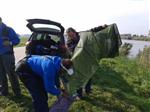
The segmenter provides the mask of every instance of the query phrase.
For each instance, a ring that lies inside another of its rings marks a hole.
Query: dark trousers
[[[49,112],[48,103],[47,104],[48,98],[48,96],[46,91],[45,90],[42,79],[39,77],[31,74],[25,73],[20,73],[19,78],[20,76],[20,79],[24,84],[26,88],[27,88],[30,93],[32,97],[32,99],[34,110],[36,112]]]
[[[33,106],[34,108],[34,112],[49,112],[48,103],[47,104],[48,98],[48,96],[46,90],[45,90],[42,78],[34,73],[31,69],[26,63],[26,59],[22,59],[24,60],[18,62],[16,66],[16,71],[20,79],[28,90],[32,97]]]
[[[85,91],[88,95],[91,91],[91,87],[92,79],[90,79],[86,85],[85,87]],[[81,99],[83,97],[83,93],[82,88],[81,88],[77,90],[78,95]]]
[[[14,54],[6,54],[4,55],[0,55],[0,90],[1,94],[6,95],[7,95],[9,91],[8,90],[8,80],[7,76],[8,76],[12,87],[12,89],[15,95],[17,96],[21,94],[21,91],[18,78],[15,72],[15,59]]]
[[[91,92],[91,88],[92,80],[91,78],[86,85],[85,87],[85,91],[87,94]]]

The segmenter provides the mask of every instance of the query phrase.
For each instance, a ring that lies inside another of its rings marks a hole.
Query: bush
[[[129,54],[132,47],[132,44],[128,43],[124,43],[119,49],[119,55],[122,56],[127,56]]]

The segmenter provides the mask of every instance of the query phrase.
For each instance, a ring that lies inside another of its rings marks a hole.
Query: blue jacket
[[[13,45],[15,45],[19,44],[20,40],[18,36],[14,30],[12,28],[8,27],[3,23],[0,25],[0,55],[2,55],[8,52],[11,52]],[[12,46],[5,46],[3,45],[4,39],[4,37],[2,33],[4,28],[7,28],[8,33],[8,37],[7,37],[9,41],[13,42],[12,43]]]
[[[60,90],[56,88],[55,80],[57,76],[59,71],[60,71],[61,58],[56,56],[44,56],[32,55],[32,56],[28,58],[27,62],[31,68],[34,73],[42,78],[43,80],[46,91],[54,95],[58,95],[62,92]]]

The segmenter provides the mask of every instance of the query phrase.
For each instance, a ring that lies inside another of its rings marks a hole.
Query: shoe
[[[81,100],[81,97],[78,96],[78,93],[74,93],[76,94],[73,94],[72,99],[73,97],[74,101]]]
[[[88,96],[92,91],[91,87],[90,89],[86,89],[85,92]]]
[[[76,93],[78,98],[81,99],[83,99],[83,91],[81,87],[80,89],[78,89]]]

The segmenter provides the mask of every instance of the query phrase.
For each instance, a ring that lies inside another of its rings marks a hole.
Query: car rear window
[[[56,43],[60,41],[60,37],[56,35],[49,34],[41,33],[34,33],[31,38],[31,40],[50,40],[50,39],[56,42]]]

